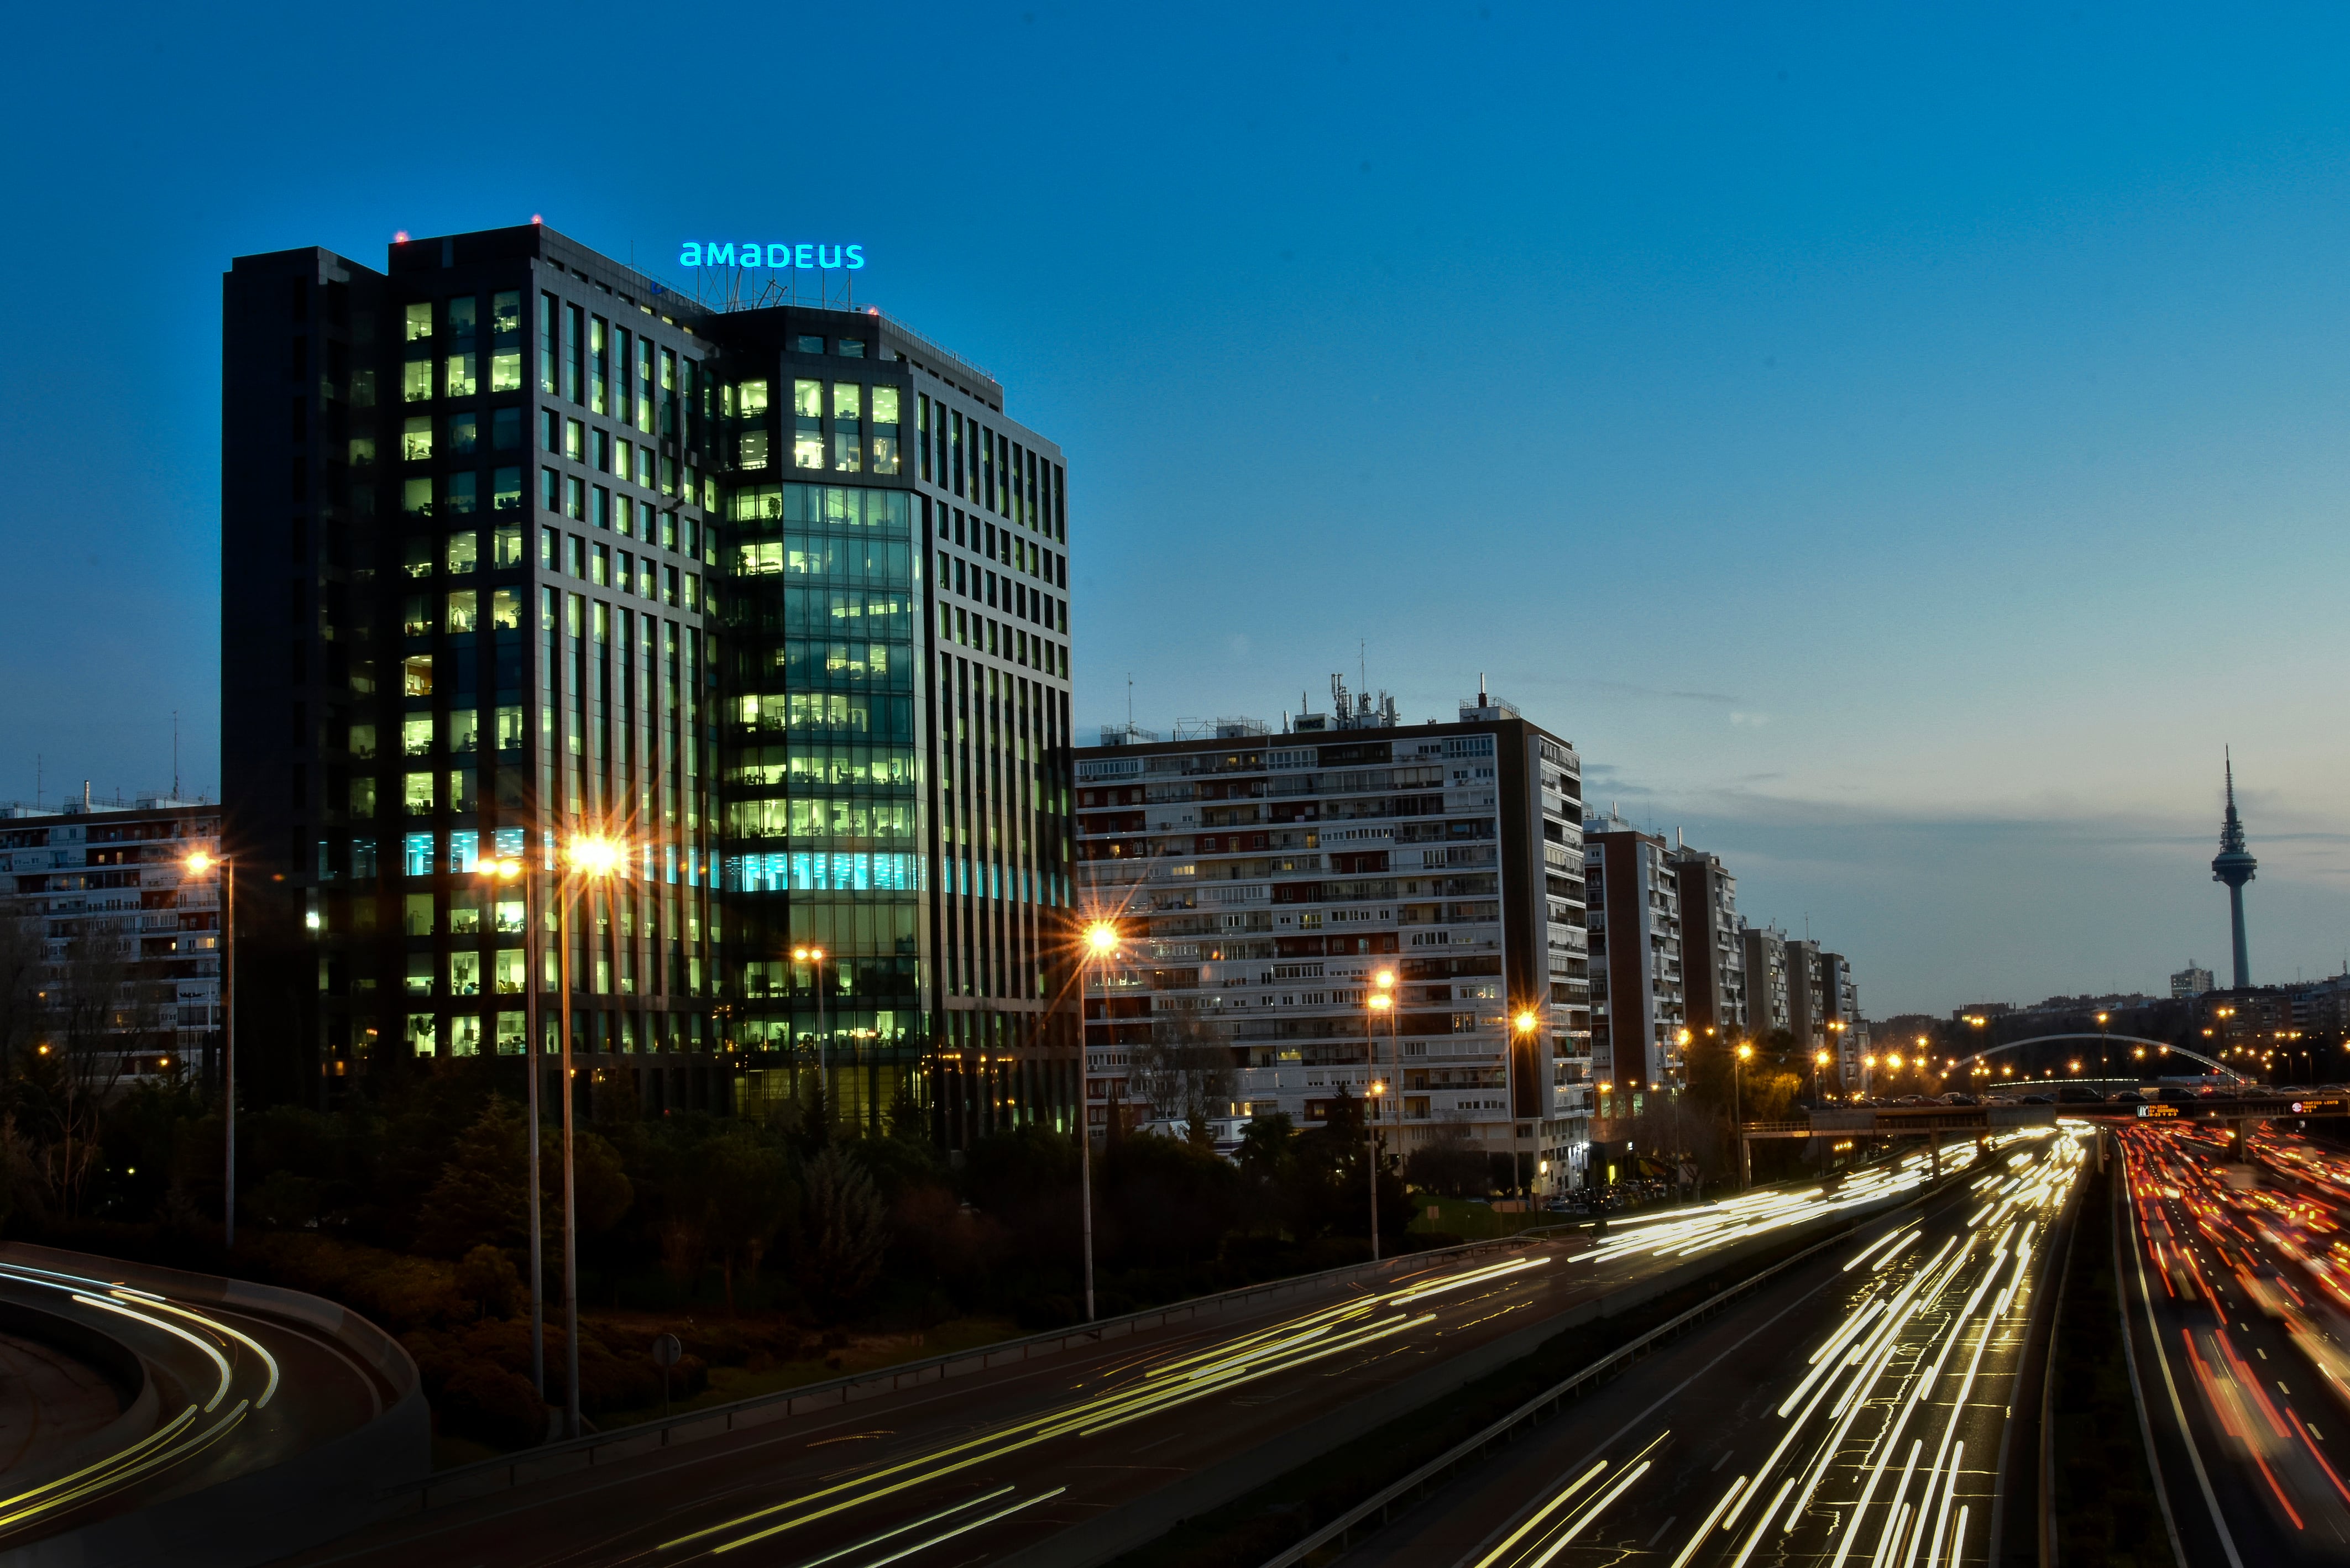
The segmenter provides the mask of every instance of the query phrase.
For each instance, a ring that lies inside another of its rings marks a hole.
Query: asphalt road
[[[1733,1308],[1652,1354],[1552,1420],[1497,1449],[1489,1464],[1363,1540],[1344,1563],[1526,1568],[1652,1562],[1678,1568],[1720,1564],[1901,1564],[1918,1568],[1985,1560],[2002,1429],[2048,1225],[2078,1171],[2081,1147],[2069,1133],[2010,1139],[1970,1179],[1783,1273]]]
[[[2227,1166],[2222,1139],[2194,1128],[2125,1130],[2132,1221],[2121,1264],[2123,1296],[2172,1521],[2188,1562],[2235,1567],[2350,1561],[2350,1303],[2340,1226],[2350,1175],[2342,1157],[2295,1137],[2269,1134],[2253,1138],[2257,1174]]]
[[[278,1461],[357,1428],[381,1412],[388,1391],[380,1380],[312,1328],[211,1301],[176,1300],[98,1274],[69,1273],[0,1259],[0,1299],[82,1324],[128,1348],[143,1369],[155,1397],[146,1415],[126,1410],[115,1389],[80,1356],[29,1335],[8,1348],[8,1363],[35,1373],[52,1397],[47,1401],[16,1396],[0,1435],[0,1551],[77,1526],[109,1512],[146,1506]]]
[[[1813,1185],[1620,1222],[1599,1246],[1544,1243],[1502,1260],[1440,1261],[1404,1279],[1204,1330],[1167,1329],[1035,1363],[875,1397],[842,1413],[734,1433],[376,1528],[294,1559],[302,1563],[555,1565],[728,1563],[875,1567],[902,1560],[960,1565],[1009,1560],[1052,1561],[1076,1532],[1117,1511],[1144,1508],[1188,1478],[1309,1429],[1343,1429],[1359,1401],[1604,1294],[1771,1229],[1810,1221],[1921,1182],[1922,1162],[1856,1179],[1832,1200]]]

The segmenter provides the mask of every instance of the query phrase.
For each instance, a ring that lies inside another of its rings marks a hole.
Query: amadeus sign
[[[866,265],[861,245],[744,242],[684,242],[679,260],[680,267],[737,266],[780,270],[800,268],[825,270],[858,270]]]

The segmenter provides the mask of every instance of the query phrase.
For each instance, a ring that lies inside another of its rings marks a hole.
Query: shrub
[[[544,1440],[549,1414],[527,1378],[485,1360],[465,1357],[446,1373],[434,1407],[442,1432],[468,1437],[503,1449],[521,1449]]]

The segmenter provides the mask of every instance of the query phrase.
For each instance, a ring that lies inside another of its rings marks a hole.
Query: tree
[[[1129,1076],[1135,1086],[1149,1101],[1155,1119],[1170,1120],[1180,1115],[1186,1124],[1186,1137],[1193,1144],[1211,1148],[1213,1140],[1207,1120],[1231,1101],[1235,1083],[1232,1045],[1220,1031],[1191,1014],[1177,1014],[1156,1021],[1151,1040],[1134,1053]]]
[[[29,1047],[41,1032],[46,1012],[43,981],[47,955],[43,923],[33,917],[0,916],[0,1068],[13,1062],[18,1050]]]
[[[1405,1161],[1405,1175],[1412,1188],[1440,1196],[1454,1198],[1483,1198],[1492,1190],[1493,1175],[1489,1153],[1468,1140],[1465,1128],[1454,1128],[1451,1136],[1412,1150]]]
[[[738,1268],[753,1278],[776,1231],[789,1212],[795,1196],[785,1153],[748,1128],[736,1128],[705,1140],[695,1148],[691,1179],[701,1195],[702,1233],[718,1253],[728,1313],[735,1312],[734,1281]]]
[[[504,1248],[524,1245],[528,1238],[525,1124],[511,1101],[494,1096],[460,1137],[419,1215],[415,1244],[421,1251],[456,1258],[480,1243]]]
[[[803,1207],[803,1243],[799,1271],[803,1290],[821,1310],[834,1315],[864,1293],[877,1279],[889,1242],[888,1215],[870,1179],[844,1146],[831,1144],[806,1166]]]

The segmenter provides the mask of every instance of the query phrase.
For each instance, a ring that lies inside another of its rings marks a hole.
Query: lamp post
[[[1814,1054],[1814,1096],[1815,1103],[1820,1097],[1820,1075],[1829,1063],[1830,1054],[1825,1049]]]
[[[543,1205],[541,1167],[541,1066],[536,997],[541,974],[536,958],[537,926],[530,898],[530,881],[526,862],[521,857],[497,859],[484,864],[480,874],[494,882],[516,882],[522,894],[525,942],[523,947],[525,1039],[527,1087],[526,1097],[527,1181],[530,1222],[528,1242],[531,1324],[531,1378],[542,1402],[546,1395],[544,1318]]]
[[[187,857],[184,865],[191,873],[201,876],[216,867],[220,869],[223,896],[222,948],[224,971],[222,988],[223,1044],[222,1057],[224,1140],[224,1249],[233,1251],[234,1241],[235,1176],[235,1102],[234,1071],[234,857],[197,850]]]
[[[1393,996],[1388,987],[1392,985],[1392,975],[1383,971],[1377,977],[1380,986],[1367,997],[1366,1033],[1367,1063],[1365,1101],[1370,1225],[1370,1253],[1373,1263],[1379,1261],[1378,1181],[1378,1163],[1377,1127],[1378,1104],[1386,1087],[1378,1075],[1373,1023],[1382,1012],[1392,1018]]]
[[[1516,1012],[1512,1021],[1512,1032],[1507,1056],[1510,1071],[1511,1150],[1513,1158],[1513,1185],[1519,1186],[1519,1153],[1514,1087],[1514,1072],[1518,1038],[1534,1034],[1540,1025],[1539,1015],[1530,1008]],[[1530,1198],[1530,1184],[1520,1188],[1522,1194]]]
[[[1738,1128],[1742,1121],[1742,1064],[1752,1056],[1753,1048],[1750,1044],[1742,1043],[1736,1049],[1733,1059],[1733,1129]],[[1742,1189],[1748,1185],[1747,1162],[1742,1147],[1741,1168],[1741,1185]]]
[[[826,951],[821,947],[805,946],[794,949],[793,956],[795,961],[811,963],[814,967],[814,982],[817,1004],[816,1025],[819,1056],[819,1087],[824,1117],[827,1133],[834,1117],[832,1109],[828,1069],[828,1035],[826,1029],[826,1009],[822,975]]]
[[[1082,1264],[1087,1322],[1093,1322],[1096,1314],[1091,1193],[1091,1133],[1089,1096],[1081,1091],[1079,1126],[1081,1172]],[[1093,986],[1102,990],[1107,1018],[1107,991],[1104,968],[1118,946],[1119,933],[1115,922],[1098,919],[1087,927],[1084,937],[1088,963],[1092,970]],[[1081,1058],[1085,1056],[1083,1008],[1080,1012]]]
[[[572,906],[578,883],[614,876],[624,860],[620,846],[606,837],[575,838],[568,856],[574,875],[567,877],[559,898],[560,1075],[562,1083],[562,1130],[567,1393],[566,1436],[575,1438],[581,1435],[582,1420],[578,1345],[575,1137],[575,1100],[570,925]]]

